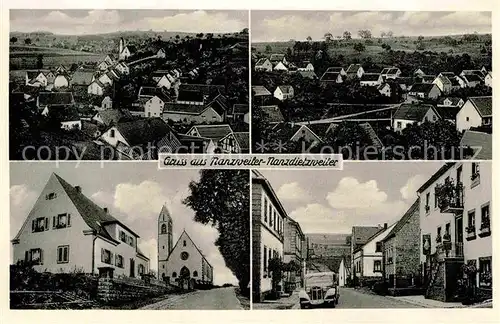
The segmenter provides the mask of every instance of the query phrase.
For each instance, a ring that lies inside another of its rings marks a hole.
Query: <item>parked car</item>
[[[304,288],[299,293],[299,299],[301,309],[323,306],[335,307],[335,306],[339,301],[338,276],[333,272],[321,272],[317,273],[309,273],[305,275],[305,281]]]

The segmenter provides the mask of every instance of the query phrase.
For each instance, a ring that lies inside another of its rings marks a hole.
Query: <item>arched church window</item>
[[[177,277],[177,273],[175,272],[173,272],[172,275],[173,278],[176,278]]]
[[[167,232],[167,228],[166,224],[162,224],[161,227],[161,234],[166,234]]]
[[[198,276],[198,272],[196,271],[194,271],[193,274],[194,277],[197,277]]]

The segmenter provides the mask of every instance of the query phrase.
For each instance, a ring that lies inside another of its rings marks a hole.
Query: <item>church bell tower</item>
[[[158,218],[158,240],[157,238],[158,246],[158,279],[161,280],[167,276],[167,263],[167,259],[173,247],[173,240],[172,227],[173,227],[171,215],[164,204]]]

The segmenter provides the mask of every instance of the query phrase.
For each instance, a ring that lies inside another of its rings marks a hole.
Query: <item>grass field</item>
[[[29,69],[36,65],[36,62],[38,55],[42,55],[44,68],[49,68],[58,66],[62,64],[66,66],[69,66],[74,63],[85,62],[100,62],[105,56],[105,55],[59,48],[54,48],[34,46],[12,45],[10,47],[9,59],[11,66],[17,67],[17,69]]]

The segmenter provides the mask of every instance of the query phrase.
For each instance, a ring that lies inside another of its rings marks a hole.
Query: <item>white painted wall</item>
[[[118,130],[115,126],[113,126],[104,133],[101,135],[100,139],[112,146],[114,147],[118,144],[118,140],[119,141],[129,146],[128,142],[125,139]],[[114,130],[114,137],[112,136],[111,135]]]
[[[473,127],[481,126],[482,122],[482,118],[481,117],[474,106],[471,101],[468,100],[462,107],[457,114],[456,118],[456,122],[457,130],[461,132],[461,131],[469,129]]]

